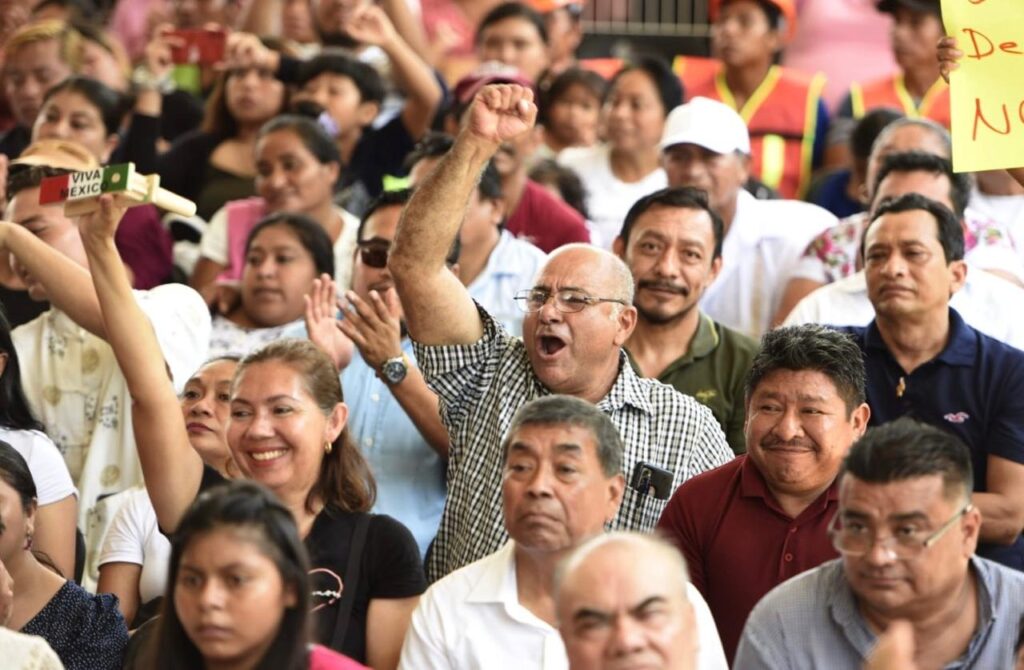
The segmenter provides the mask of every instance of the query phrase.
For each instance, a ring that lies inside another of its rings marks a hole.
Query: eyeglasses
[[[618,299],[593,297],[580,290],[572,289],[561,290],[554,293],[543,289],[527,289],[518,292],[514,297],[516,303],[522,311],[529,313],[536,312],[542,309],[549,299],[554,298],[554,305],[559,312],[566,313],[574,313],[579,312],[589,306],[600,303],[608,302],[626,305],[625,301]]]
[[[374,239],[357,241],[361,262],[365,265],[372,268],[381,269],[386,268],[391,244],[388,240]]]
[[[969,502],[934,532],[924,537],[922,531],[910,530],[906,532],[898,531],[879,541],[875,532],[860,522],[855,522],[848,525],[840,525],[838,512],[832,519],[828,528],[828,533],[836,550],[846,556],[862,556],[870,552],[877,542],[888,549],[895,558],[904,560],[916,558],[926,549],[934,545],[953,525],[959,519],[972,509],[973,505]]]

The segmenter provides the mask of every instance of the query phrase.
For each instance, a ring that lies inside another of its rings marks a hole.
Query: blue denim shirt
[[[353,439],[369,462],[377,484],[377,502],[373,511],[395,517],[413,533],[423,555],[436,534],[444,506],[446,491],[445,471],[446,464],[421,435],[386,385],[365,362],[356,349],[351,363],[342,373],[341,380],[345,401],[350,410],[348,425]],[[411,361],[415,361],[411,341],[405,338],[402,343],[403,350]]]

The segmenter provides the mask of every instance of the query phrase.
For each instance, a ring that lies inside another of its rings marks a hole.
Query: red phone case
[[[184,29],[170,32],[169,35],[181,39],[185,44],[172,48],[172,61],[176,64],[188,64],[211,65],[223,60],[226,42],[226,33],[222,30]]]

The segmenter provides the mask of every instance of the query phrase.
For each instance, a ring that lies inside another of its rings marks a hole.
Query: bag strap
[[[343,592],[339,604],[335,627],[330,643],[330,648],[336,651],[341,651],[350,619],[351,613],[358,588],[360,568],[370,520],[372,515],[364,513],[358,516],[353,533],[349,556],[344,577]]]

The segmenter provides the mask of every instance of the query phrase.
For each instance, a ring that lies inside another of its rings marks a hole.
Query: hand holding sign
[[[164,210],[187,217],[193,216],[197,208],[194,203],[159,186],[159,175],[144,176],[136,173],[133,162],[48,178],[43,180],[40,187],[40,204],[48,204],[65,201],[64,212],[69,217],[80,216],[99,209],[99,195],[111,193],[121,205],[127,207],[151,203]]]
[[[942,13],[947,31],[954,40],[944,39],[937,45],[940,70],[950,83],[954,167],[959,172],[1019,167],[1024,165],[1024,46],[1024,17],[1016,0],[942,0]]]

